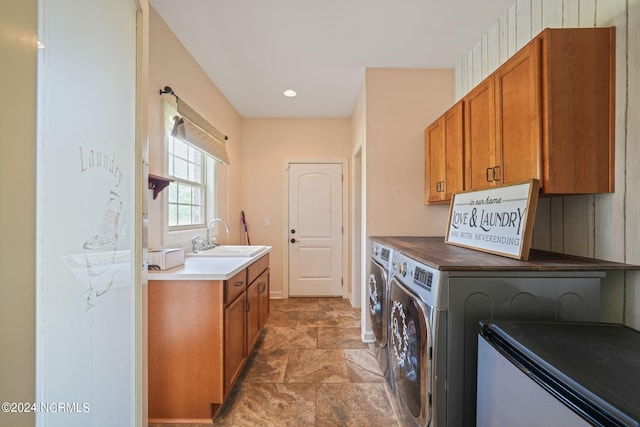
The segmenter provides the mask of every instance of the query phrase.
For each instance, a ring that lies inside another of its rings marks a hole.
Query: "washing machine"
[[[446,421],[440,422],[439,418],[446,412],[446,297],[442,292],[440,272],[416,261],[396,251],[393,260],[393,273],[390,285],[390,342],[392,371],[396,395],[402,421],[405,426],[415,426],[444,425]]]
[[[373,333],[375,338],[375,354],[381,369],[390,387],[393,391],[394,386],[389,363],[390,357],[388,335],[389,327],[389,287],[391,275],[390,270],[392,259],[393,250],[390,248],[376,241],[372,241],[372,249],[370,265],[370,275],[368,281],[368,311]]]

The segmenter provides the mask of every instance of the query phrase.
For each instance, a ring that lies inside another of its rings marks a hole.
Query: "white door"
[[[342,296],[342,267],[343,211],[342,200],[342,164],[311,164],[291,163],[289,170],[289,296]]]

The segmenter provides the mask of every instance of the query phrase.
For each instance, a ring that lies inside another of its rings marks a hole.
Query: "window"
[[[167,173],[174,181],[169,185],[167,203],[167,223],[170,232],[186,229],[204,228],[206,222],[207,214],[207,197],[213,187],[208,181],[212,181],[214,175],[213,170],[215,162],[208,156],[190,144],[170,135],[174,122],[173,118],[177,113],[176,109],[171,104],[165,103],[165,124],[167,139]]]

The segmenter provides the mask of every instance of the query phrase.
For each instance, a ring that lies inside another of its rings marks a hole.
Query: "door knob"
[[[291,243],[295,243],[297,241],[293,238],[289,241],[291,241]]]
[[[291,234],[295,234],[296,230],[295,229],[291,229],[290,233],[291,231]]]

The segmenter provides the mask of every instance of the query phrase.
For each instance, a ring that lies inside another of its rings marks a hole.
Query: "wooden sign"
[[[466,192],[454,194],[451,203],[447,232],[445,239],[446,243],[513,258],[527,260],[528,258],[539,191],[539,180],[533,179],[528,181],[484,190]]]

